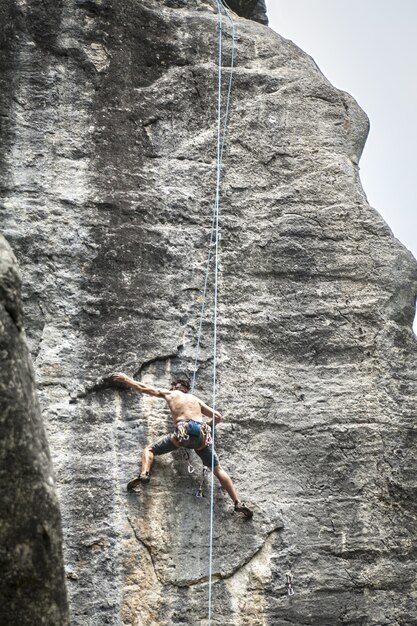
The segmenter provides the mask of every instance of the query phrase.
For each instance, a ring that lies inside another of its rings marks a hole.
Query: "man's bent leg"
[[[152,444],[150,444],[144,448],[142,456],[141,476],[145,476],[150,474],[150,471],[153,464],[155,455],[152,449]]]
[[[148,483],[150,479],[150,473],[154,460],[154,456],[165,454],[176,450],[178,446],[174,444],[173,439],[171,435],[167,435],[161,437],[155,442],[146,446],[143,451],[142,457],[141,474],[130,481],[127,486],[127,490],[130,491],[142,482]]]
[[[178,449],[178,445],[175,445],[174,440],[172,435],[166,435],[161,437],[156,441],[151,444],[148,444],[144,449],[142,457],[141,476],[147,475],[149,474],[154,461],[155,456],[157,456],[172,452]]]
[[[142,474],[149,473],[153,464],[155,456],[166,454],[174,451],[178,449],[178,445],[175,445],[174,440],[172,435],[166,435],[161,437],[153,443],[146,446],[143,452],[142,459],[142,465],[141,472]]]

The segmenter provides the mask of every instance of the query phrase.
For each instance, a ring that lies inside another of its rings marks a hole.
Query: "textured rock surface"
[[[216,15],[211,1],[64,0],[52,3],[0,1],[4,22],[2,88],[2,221],[23,268],[25,306],[29,337],[60,485],[73,625],[85,626],[124,625],[204,624],[207,613],[208,501],[194,499],[199,477],[189,475],[180,457],[160,458],[151,484],[143,493],[128,495],[123,491],[145,442],[168,429],[169,417],[159,401],[99,387],[98,382],[116,368],[147,381],[166,386],[172,372],[192,367],[215,178]],[[417,624],[415,568],[416,504],[416,342],[411,329],[417,282],[416,263],[366,201],[358,176],[358,163],[368,129],[367,118],[350,96],[333,88],[306,54],[262,25],[237,17],[237,61],[222,196],[220,280],[219,405],[226,417],[217,435],[221,461],[256,507],[254,522],[246,523],[232,515],[227,498],[216,492],[213,623],[220,625],[409,626]],[[197,388],[209,400],[211,385],[210,326],[207,321]],[[295,576],[295,596],[286,596],[285,574],[290,568]]]
[[[265,0],[229,0],[226,5],[240,16],[252,19],[266,25],[268,24],[267,12],[266,7]]]
[[[5,626],[32,626],[37,623],[52,626],[68,624],[68,613],[62,553],[62,536],[60,516],[55,491],[50,458],[36,395],[33,373],[22,327],[22,312],[20,298],[20,281],[18,276],[16,260],[4,238],[0,236],[0,493],[1,502],[0,523],[0,623]]]

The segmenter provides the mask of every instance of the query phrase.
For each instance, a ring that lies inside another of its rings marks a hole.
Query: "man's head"
[[[179,390],[187,394],[190,390],[190,386],[191,388],[190,382],[186,379],[176,379],[172,381],[171,386],[171,390]]]

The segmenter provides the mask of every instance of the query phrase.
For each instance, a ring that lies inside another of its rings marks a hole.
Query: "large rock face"
[[[22,327],[22,311],[20,299],[20,284],[16,260],[4,238],[0,236],[0,465],[0,487],[1,501],[0,524],[0,623],[5,626],[32,626],[39,623],[48,626],[63,626],[69,624],[62,553],[62,535],[59,510],[55,493],[51,462],[37,400],[33,373]]]
[[[207,617],[209,500],[194,498],[200,475],[189,475],[180,454],[158,459],[150,485],[135,495],[124,492],[145,442],[170,428],[168,414],[160,401],[108,388],[99,382],[113,370],[123,370],[149,383],[168,385],[171,373],[192,368],[214,194],[216,142],[217,19],[213,1],[60,0],[59,4],[0,0],[4,20],[2,109],[3,225],[22,265],[27,326],[63,502],[66,555],[74,626],[204,624]],[[219,408],[226,414],[216,441],[222,464],[233,475],[240,493],[255,504],[254,520],[246,523],[232,514],[228,499],[215,490],[213,625],[393,626],[417,624],[415,567],[416,505],[416,343],[411,329],[417,283],[415,260],[395,239],[379,215],[367,203],[359,180],[358,163],[368,129],[367,118],[350,96],[333,88],[306,54],[261,24],[236,16],[236,67],[221,199],[219,362]],[[210,318],[207,314],[196,392],[210,402],[212,352]],[[285,573],[293,572],[295,596],[286,595]],[[225,20],[225,67],[230,55],[230,27]]]

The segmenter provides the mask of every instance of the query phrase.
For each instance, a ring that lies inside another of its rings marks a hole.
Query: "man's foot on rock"
[[[238,501],[237,500],[234,504],[234,511],[237,512],[243,513],[245,517],[249,519],[253,517],[253,512],[245,503]]]
[[[142,482],[145,483],[149,483],[150,479],[150,475],[148,471],[147,473],[141,474],[137,477],[131,480],[127,485],[127,491],[132,491],[138,484]]]

